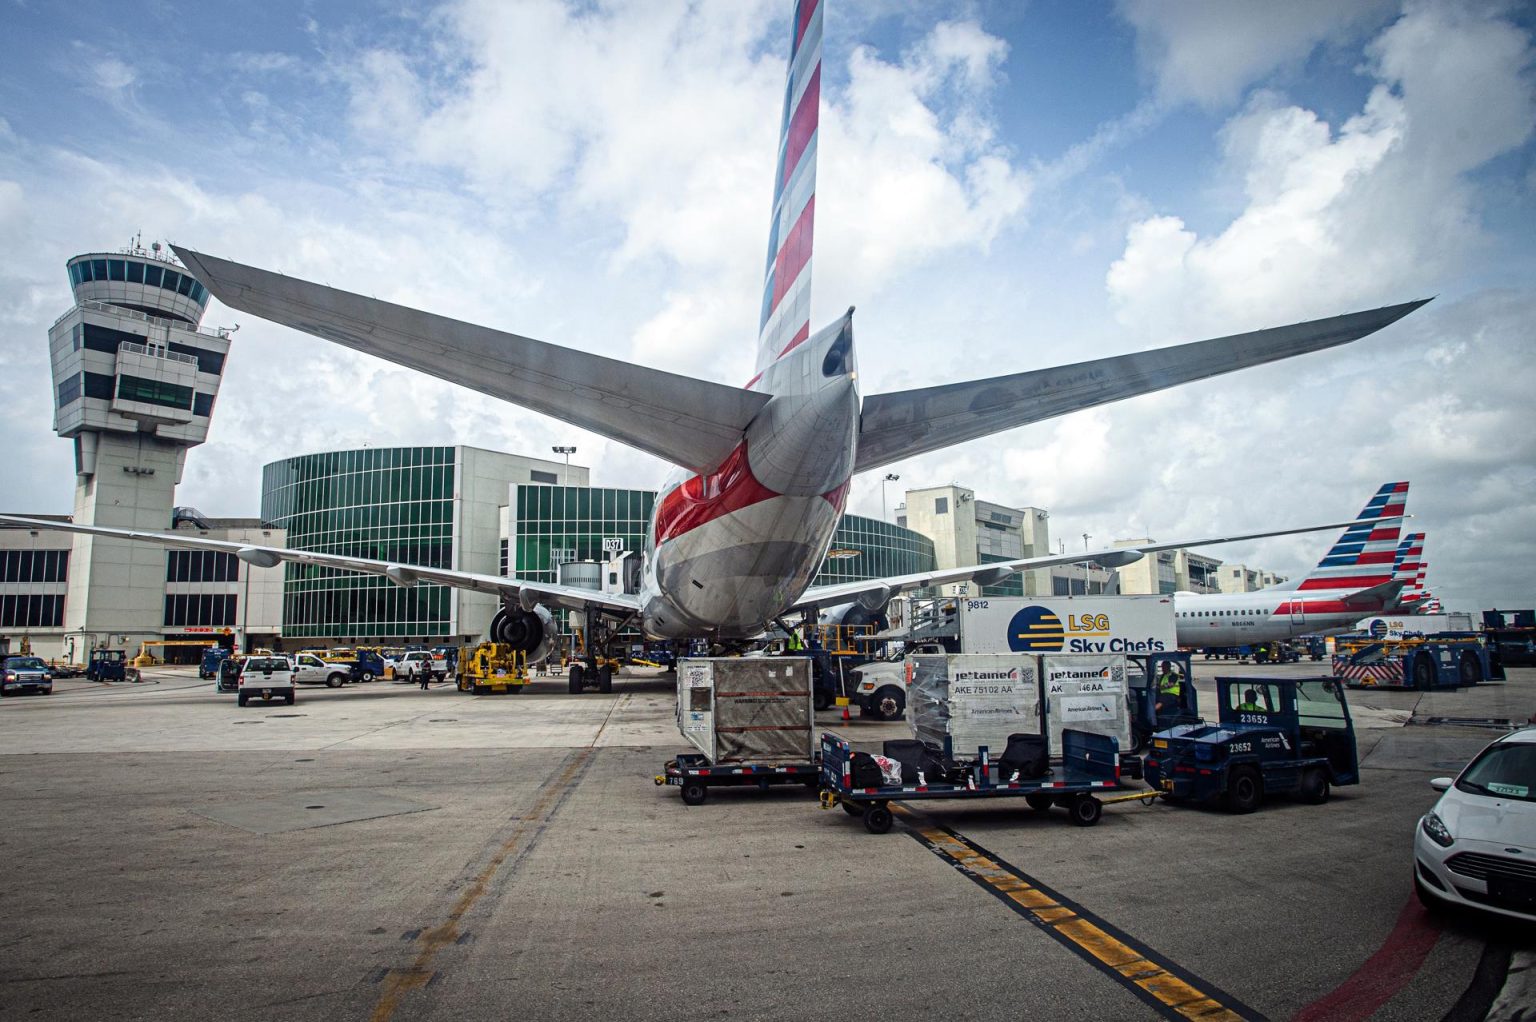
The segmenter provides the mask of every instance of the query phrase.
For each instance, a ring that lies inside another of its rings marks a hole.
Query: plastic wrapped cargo
[[[987,746],[994,756],[1000,756],[1007,746],[1007,736],[1016,733],[1041,734],[1040,691],[1037,658],[1029,654],[963,654],[955,655],[915,655],[907,658],[909,677],[908,714],[915,739],[942,749],[949,738],[954,757],[974,756],[980,746]]]
[[[1131,748],[1130,722],[1126,675],[1126,656],[1116,654],[1070,655],[1045,655],[1040,658],[1045,693],[1050,753],[1052,757],[1062,757],[1062,730],[1066,728],[1117,738],[1122,752]]]
[[[768,765],[812,762],[814,720],[811,667],[808,658],[689,658],[678,661],[677,719],[682,736],[713,764],[748,763]]]

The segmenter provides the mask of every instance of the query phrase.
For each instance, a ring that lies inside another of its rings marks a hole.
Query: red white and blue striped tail
[[[1383,485],[1357,517],[1360,523],[1347,528],[1329,552],[1298,586],[1299,590],[1360,590],[1383,584],[1393,579],[1401,531],[1401,522],[1410,483],[1403,481]],[[1397,518],[1372,525],[1374,519]]]
[[[1394,568],[1393,579],[1407,583],[1404,590],[1405,595],[1419,574],[1424,546],[1425,533],[1419,532],[1410,534],[1402,540],[1398,547]]]
[[[796,0],[778,154],[756,364],[757,374],[809,337],[810,303],[822,38],[822,0]]]

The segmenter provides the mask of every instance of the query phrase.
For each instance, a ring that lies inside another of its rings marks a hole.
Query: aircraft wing
[[[575,587],[505,577],[268,546],[261,546],[203,538],[182,533],[130,530],[0,515],[0,521],[32,528],[59,531],[154,543],[169,547],[214,550],[230,553],[257,567],[273,567],[282,561],[383,576],[401,585],[410,586],[426,582],[513,598],[530,592],[537,603],[580,611],[594,605],[616,616],[626,616],[639,610],[638,597],[626,594],[611,594]]]
[[[1018,572],[1091,560],[1105,567],[1118,567],[1135,562],[1150,553],[1231,542],[1344,528],[1360,524],[1380,524],[1393,518],[1378,518],[1363,522],[1342,522],[1256,533],[1143,545],[1132,548],[1111,548],[1028,558],[951,568],[887,578],[811,587],[786,613],[814,606],[824,607],[858,601],[877,608],[891,597],[909,590],[954,583],[975,581],[980,586],[995,585]]]
[[[542,413],[621,442],[697,472],[711,471],[740,443],[742,432],[770,398],[752,391],[682,376],[436,315],[175,247],[176,254],[205,286],[226,305]]]
[[[855,471],[867,470],[1010,428],[1193,381],[1354,341],[1386,326],[1425,304],[1428,299],[1363,312],[1006,376],[864,397]]]

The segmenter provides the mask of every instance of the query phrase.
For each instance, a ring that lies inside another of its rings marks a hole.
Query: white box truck
[[[1356,630],[1373,638],[1396,641],[1447,632],[1474,632],[1471,615],[1464,612],[1452,612],[1438,615],[1379,615],[1362,619],[1356,624]]]
[[[957,597],[960,653],[1115,654],[1172,652],[1178,648],[1172,596],[1155,595],[1137,596],[1037,597]]]

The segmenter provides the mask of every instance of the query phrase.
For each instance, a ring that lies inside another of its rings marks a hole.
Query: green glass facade
[[[518,485],[510,523],[509,536],[511,574],[530,581],[557,582],[558,563],[569,561],[603,561],[608,556],[603,549],[604,540],[617,540],[622,550],[641,552],[656,495],[654,491],[538,485]]]
[[[455,447],[408,447],[339,451],[293,457],[264,467],[260,516],[267,523],[287,530],[287,545],[297,549],[444,568],[452,567],[455,478]],[[405,589],[384,578],[289,563],[284,586],[283,635],[291,638],[426,637],[450,635],[450,591],[445,587],[424,584]]]
[[[847,513],[839,523],[827,558],[812,584],[818,586],[936,570],[935,548],[931,539],[917,532],[882,521]]]

